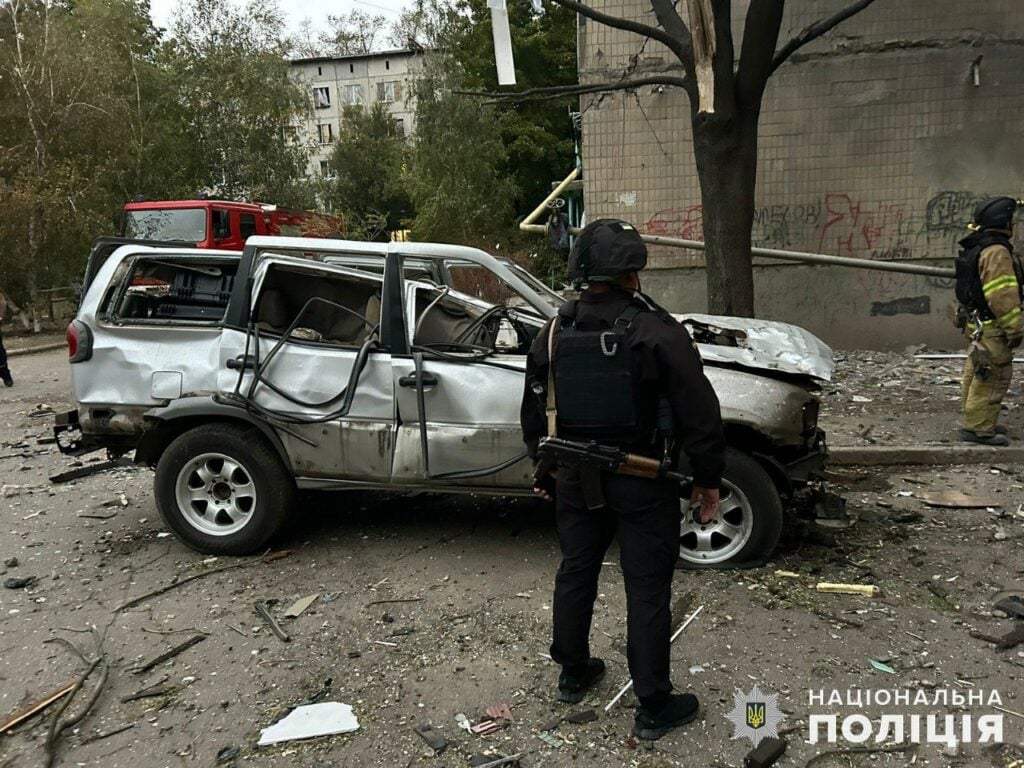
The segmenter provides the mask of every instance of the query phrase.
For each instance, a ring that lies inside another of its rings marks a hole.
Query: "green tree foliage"
[[[507,159],[506,150],[495,128],[496,114],[477,99],[451,93],[463,82],[458,62],[442,51],[427,59],[416,88],[416,126],[409,177],[409,189],[416,212],[413,230],[414,239],[461,243],[482,243],[507,233],[513,225],[516,185],[504,172]]]
[[[284,38],[282,18],[276,6],[266,0],[252,0],[241,8],[226,0],[195,0],[181,8],[173,26],[173,35],[164,56],[177,86],[176,96],[189,116],[186,132],[191,142],[191,161],[196,163],[205,186],[226,198],[266,200],[293,206],[311,205],[309,186],[300,181],[308,158],[303,148],[287,139],[284,129],[311,107],[305,90],[289,78],[288,45]]]
[[[406,168],[409,150],[404,134],[391,116],[385,104],[376,101],[368,110],[358,106],[346,107],[341,125],[329,162],[332,177],[325,184],[324,201],[329,208],[343,212],[349,224],[349,235],[375,240],[389,230],[401,229],[413,212],[406,185]]]
[[[311,203],[309,187],[301,181],[306,163],[305,148],[287,143],[282,129],[307,107],[306,91],[289,80],[280,18],[272,7],[255,2],[241,11],[229,0],[209,0],[183,9],[172,40],[163,44],[151,22],[147,0],[0,0],[0,244],[0,287],[22,304],[34,288],[67,284],[80,276],[90,240],[113,229],[113,215],[136,194],[152,199],[190,197],[205,189],[223,195],[302,205]]]
[[[576,109],[577,98],[567,97],[562,99],[495,106],[496,128],[505,148],[504,174],[513,180],[519,192],[515,207],[520,215],[527,213],[550,192],[550,181],[563,179],[574,167],[574,143],[570,110]],[[575,13],[549,0],[542,0],[542,12],[535,11],[531,0],[507,0],[518,90],[577,83]],[[449,16],[450,28],[441,36],[441,42],[457,59],[463,71],[462,88],[492,92],[498,90],[490,16],[486,0],[458,0]]]

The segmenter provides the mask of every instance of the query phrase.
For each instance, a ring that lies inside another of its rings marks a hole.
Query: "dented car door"
[[[280,438],[295,474],[304,487],[326,486],[358,480],[363,485],[390,480],[395,416],[391,355],[378,346],[382,280],[376,275],[285,256],[264,256],[254,271],[247,330],[225,329],[220,358],[219,388],[222,395],[241,402],[272,425]]]
[[[494,354],[495,331],[483,327],[490,305],[451,295],[448,288],[409,283],[406,288],[406,315],[411,355],[394,357],[392,362],[399,421],[397,428],[393,479],[396,483],[441,487],[468,486],[519,493],[530,483],[532,464],[526,456],[518,417],[525,365],[525,355]],[[489,354],[481,354],[489,346]]]

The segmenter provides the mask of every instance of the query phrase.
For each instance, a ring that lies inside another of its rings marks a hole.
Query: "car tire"
[[[258,429],[219,422],[189,429],[171,442],[157,463],[154,485],[154,494],[157,507],[168,527],[190,548],[203,553],[217,555],[246,555],[261,549],[274,537],[283,524],[295,498],[295,484],[275,451]]]
[[[768,473],[752,456],[734,448],[727,448],[721,490],[721,510],[717,518],[704,527],[694,520],[687,499],[681,500],[682,518],[680,535],[680,566],[686,568],[748,567],[762,564],[778,544],[783,524],[783,509],[780,494]]]

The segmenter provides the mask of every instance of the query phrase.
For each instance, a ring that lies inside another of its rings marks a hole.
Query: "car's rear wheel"
[[[701,525],[695,518],[695,509],[691,509],[687,499],[682,499],[682,521],[680,535],[680,560],[683,567],[717,567],[758,563],[767,558],[778,543],[782,528],[783,514],[780,495],[770,477],[754,458],[730,447],[726,452],[726,463],[722,478],[720,511],[716,518],[706,525]]]
[[[192,429],[177,437],[166,449],[157,464],[154,491],[157,506],[166,523],[187,546],[204,553],[230,555],[249,554],[263,547],[280,529],[293,502],[295,489],[292,479],[273,449],[258,430],[230,424],[211,424]]]

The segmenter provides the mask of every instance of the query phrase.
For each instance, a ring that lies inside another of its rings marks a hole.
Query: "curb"
[[[867,446],[829,447],[830,464],[837,466],[931,465],[1024,463],[1024,446],[995,447],[975,446],[918,445],[914,446]]]
[[[18,349],[8,350],[7,354],[8,358],[56,350],[66,348],[66,342],[55,342],[46,344]]]

